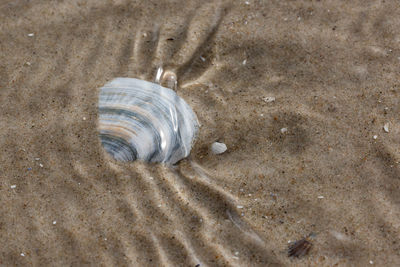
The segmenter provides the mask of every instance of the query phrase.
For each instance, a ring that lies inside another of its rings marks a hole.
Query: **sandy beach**
[[[400,2],[395,0],[323,1],[298,1],[234,0],[230,1],[164,0],[135,1],[123,0],[1,0],[0,8],[0,266],[326,266],[400,266]],[[159,66],[176,74],[178,79],[177,93],[193,108],[201,125],[197,139],[189,157],[172,166],[137,161],[128,163],[115,161],[103,150],[97,133],[99,88],[116,77],[129,77],[152,81]],[[288,246],[312,233],[312,247],[304,257],[288,257]],[[217,156],[209,148],[216,141],[226,143],[227,151]]]

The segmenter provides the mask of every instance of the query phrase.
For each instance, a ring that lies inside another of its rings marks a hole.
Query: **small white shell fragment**
[[[29,33],[28,35],[29,37],[33,37],[34,35],[34,33]]]
[[[384,131],[388,133],[389,131],[389,123],[385,123],[383,127]]]
[[[53,225],[54,225],[58,222],[55,221],[53,221]]]
[[[377,135],[374,135],[373,138],[374,139],[376,140],[378,137]]]
[[[285,133],[289,130],[287,128],[283,128],[279,131],[281,131],[281,133]]]
[[[244,61],[243,59],[242,65],[246,65],[247,61],[247,59],[245,59]]]
[[[227,149],[227,146],[223,143],[218,142],[214,142],[211,146],[211,150],[213,154],[220,154],[224,153]]]
[[[41,167],[45,166],[44,165],[40,163],[39,166]]]
[[[371,264],[375,263],[371,260],[368,262]]]
[[[323,196],[318,196],[319,199],[323,199],[325,197]]]
[[[204,62],[207,60],[202,56],[200,56],[200,59]]]
[[[237,205],[238,210],[239,209],[242,209],[244,207],[241,205]]]
[[[19,254],[23,257],[25,257],[25,254],[23,253]]]
[[[10,187],[11,189],[15,189],[16,187],[16,185],[11,185]]]
[[[269,97],[263,97],[263,101],[267,102],[265,103],[270,103],[275,101],[276,99],[276,98],[272,96],[267,96]]]

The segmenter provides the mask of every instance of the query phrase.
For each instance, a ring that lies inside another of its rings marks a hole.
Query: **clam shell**
[[[188,104],[172,90],[151,82],[132,78],[116,78],[100,89],[99,100],[99,120],[98,129],[101,142],[103,147],[114,159],[122,161],[133,161],[138,159],[149,162],[175,163],[188,156],[199,128],[197,117]]]

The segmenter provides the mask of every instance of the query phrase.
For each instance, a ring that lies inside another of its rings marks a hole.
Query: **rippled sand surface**
[[[83,0],[79,1],[1,0],[0,6],[0,265],[5,266],[267,266],[368,266],[397,266],[400,261],[400,102],[400,7],[398,1],[185,1],[163,1]],[[98,88],[115,77],[133,77],[152,80],[159,65],[177,74],[179,83],[178,94],[192,106],[202,126],[191,156],[172,167],[155,164],[115,162],[103,152],[96,132]],[[310,253],[298,259],[287,256],[288,242],[300,239],[315,232]],[[210,154],[210,145],[216,141],[225,142],[229,150],[220,155]],[[264,101],[264,97],[276,97],[274,102]],[[384,123],[389,123],[389,133],[383,130]]]

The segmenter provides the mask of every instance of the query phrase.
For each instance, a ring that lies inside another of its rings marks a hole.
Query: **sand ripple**
[[[71,266],[91,265],[110,266],[258,266],[298,264],[306,266],[361,265],[395,266],[399,261],[400,140],[398,67],[400,54],[397,48],[400,34],[399,8],[396,1],[376,2],[323,3],[310,1],[278,2],[246,1],[149,1],[43,1],[7,0],[0,3],[0,149],[0,236],[3,245],[0,249],[0,265]],[[189,158],[172,167],[141,163],[119,163],[110,159],[102,149],[96,132],[98,88],[114,77],[133,77],[152,80],[159,66],[178,75],[179,94],[193,107],[202,125],[199,138]],[[312,232],[316,234],[310,254],[302,259],[287,258],[288,241],[302,238]],[[229,150],[220,155],[210,154],[210,145],[216,141],[226,142]],[[267,104],[262,98],[274,96],[276,100]],[[382,129],[385,123],[390,123],[389,134]]]

